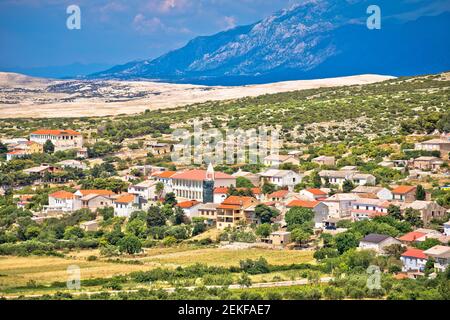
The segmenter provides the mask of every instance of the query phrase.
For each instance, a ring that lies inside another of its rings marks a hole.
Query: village
[[[381,184],[373,174],[360,172],[356,166],[339,166],[336,157],[323,155],[312,158],[300,150],[291,150],[281,155],[270,155],[263,159],[258,172],[245,171],[240,168],[231,174],[219,171],[210,163],[202,168],[177,168],[173,166],[159,166],[145,163],[114,171],[114,178],[123,183],[122,187],[84,188],[77,181],[62,174],[66,171],[86,172],[98,167],[103,161],[89,159],[91,151],[86,147],[82,133],[67,129],[41,129],[31,133],[29,137],[3,139],[2,144],[7,148],[5,165],[26,159],[36,154],[70,151],[73,158],[23,169],[23,174],[32,177],[30,185],[9,187],[5,181],[0,182],[2,195],[12,195],[18,209],[32,210],[34,224],[41,224],[50,219],[60,219],[81,210],[92,212],[94,220],[80,221],[78,226],[84,233],[98,232],[104,218],[100,213],[110,209],[114,216],[127,220],[135,219],[140,213],[170,205],[180,222],[194,225],[197,234],[212,232],[221,243],[248,242],[252,245],[279,250],[325,250],[316,242],[327,234],[337,237],[346,234],[351,223],[370,221],[376,222],[373,226],[407,222],[410,228],[399,229],[405,232],[380,232],[381,227],[361,236],[354,245],[361,250],[372,250],[378,255],[385,255],[395,249],[399,251],[401,267],[395,271],[396,277],[414,278],[445,271],[450,261],[450,236],[449,205],[432,198],[432,188],[444,193],[450,191],[450,183],[424,188],[428,178],[435,176],[447,182],[450,147],[450,135],[426,138],[413,146],[419,156],[412,159],[384,159],[377,165],[401,172],[407,177],[399,184]],[[173,149],[172,144],[153,141],[132,152],[137,154],[149,152],[152,158],[167,157]],[[44,185],[52,188],[40,206],[33,206],[37,195],[22,190],[37,190]],[[234,231],[250,234],[247,241],[231,236]],[[166,243],[183,239],[163,234],[159,239]],[[309,163],[314,170],[298,171],[300,163]],[[420,156],[421,151],[434,156]]]

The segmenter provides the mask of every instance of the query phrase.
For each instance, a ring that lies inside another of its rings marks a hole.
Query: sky
[[[0,0],[0,68],[27,68],[65,65],[75,63],[90,64],[97,63],[113,65],[141,59],[155,58],[171,50],[181,47],[194,37],[201,35],[208,35],[240,25],[253,23],[294,2],[289,0],[130,0],[116,0],[110,1],[94,0]],[[66,21],[69,16],[66,12],[67,7],[72,4],[79,5],[81,12],[81,30],[69,30],[66,26]]]
[[[241,25],[254,23],[281,9],[303,0],[109,0],[0,0],[0,70],[21,69],[41,67],[70,65],[74,63],[103,65],[99,69],[136,60],[155,58],[171,50],[182,47],[192,38],[202,35],[209,35]],[[450,0],[392,0],[390,3],[403,2],[405,7],[411,6],[412,10],[404,10],[404,17],[409,18],[435,11],[450,10]],[[65,11],[69,5],[79,5],[81,12],[81,30],[69,30],[65,24],[69,16]],[[417,6],[417,3],[427,3],[427,6]],[[350,2],[357,0],[341,0]]]

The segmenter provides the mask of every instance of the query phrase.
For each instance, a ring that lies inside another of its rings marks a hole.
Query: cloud
[[[144,33],[152,33],[166,28],[159,18],[155,17],[148,18],[144,16],[144,15],[140,13],[135,16],[133,20],[133,27],[138,31]]]
[[[231,16],[225,16],[223,20],[224,28],[227,30],[231,29],[235,27],[236,27],[237,22],[235,17]]]

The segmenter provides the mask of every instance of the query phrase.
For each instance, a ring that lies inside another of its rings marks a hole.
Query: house
[[[98,222],[95,220],[90,221],[84,222],[80,224],[80,228],[84,230],[86,232],[95,232],[97,231],[99,226],[98,227]]]
[[[322,201],[328,206],[329,210],[329,217],[334,218],[347,218],[351,217],[352,204],[361,198],[355,194],[347,194],[341,193],[343,194],[336,194]]]
[[[261,180],[261,184],[270,183],[282,188],[288,187],[289,191],[293,191],[295,186],[301,182],[303,178],[303,175],[297,173],[291,170],[284,170],[270,169],[266,171],[259,174]]]
[[[427,234],[423,232],[413,231],[414,232],[410,232],[398,238],[399,241],[406,245],[411,245],[416,242],[419,238],[421,238]]]
[[[267,195],[267,200],[271,202],[282,202],[289,198],[291,193],[287,190],[279,190]]]
[[[215,172],[211,164],[210,164],[207,171],[203,170],[191,170],[173,175],[171,178],[173,191],[177,197],[190,200],[196,200],[205,203],[214,202],[214,189],[218,187],[228,187],[236,185],[236,178],[230,175],[220,172]]]
[[[74,194],[75,198],[74,204],[75,210],[84,209],[88,209],[94,212],[95,211],[100,208],[110,207],[114,207],[114,199],[117,195],[115,193],[109,190],[79,190]]]
[[[150,152],[154,155],[165,155],[170,153],[171,151],[171,145],[166,143],[154,143],[156,144],[152,144],[148,147],[150,148]]]
[[[260,185],[260,177],[256,174],[254,174],[250,172],[242,171],[240,168],[240,170],[232,175],[234,177],[239,178],[237,177],[242,177],[247,179],[256,187]]]
[[[446,215],[447,209],[439,205],[433,201],[420,201],[416,200],[416,201],[409,203],[399,203],[399,206],[402,212],[408,208],[411,208],[420,212],[422,221],[426,224],[435,218],[442,218]]]
[[[137,199],[138,198],[134,195],[130,194],[126,194],[121,196],[114,200],[114,212],[115,216],[129,218],[133,212],[139,210]]]
[[[25,157],[30,155],[24,150],[15,150],[7,153],[6,154],[6,160],[9,161],[16,159],[24,158]]]
[[[251,223],[255,222],[254,212],[254,208],[257,204],[257,200],[252,197],[248,197],[230,196],[221,204],[217,208],[217,228],[222,230],[229,227],[237,227],[239,223]]]
[[[384,254],[384,248],[396,244],[401,244],[400,241],[399,241],[392,237],[387,235],[375,234],[369,234],[361,240],[359,244],[359,248],[365,250],[373,250],[379,254]]]
[[[161,172],[156,172],[152,174],[152,177],[155,181],[160,182],[164,184],[164,192],[169,193],[173,192],[172,177],[173,176],[178,173],[175,171],[163,171]]]
[[[393,200],[405,202],[412,202],[416,200],[416,193],[417,187],[415,186],[398,186],[392,190],[393,198]]]
[[[421,170],[437,172],[444,163],[444,161],[439,158],[435,157],[429,157],[423,156],[413,160],[410,166],[411,168]]]
[[[323,170],[319,172],[319,177],[320,175],[323,185],[328,183],[333,185],[337,185],[341,188],[346,180],[350,181],[355,184],[360,185],[375,185],[377,179],[373,175],[369,174],[365,174],[359,173],[354,170]]]
[[[317,201],[294,200],[287,205],[287,208],[299,207],[302,208],[311,209],[314,213],[314,218],[315,228],[319,228],[323,227],[323,222],[328,218],[329,212],[329,208],[325,203]]]
[[[389,189],[381,187],[369,186],[359,186],[354,189],[350,192],[358,195],[361,197],[377,198],[383,200],[391,200],[393,199],[393,195],[391,191]]]
[[[27,154],[40,154],[44,152],[42,144],[32,141],[27,141],[24,143],[20,143],[13,149],[18,150],[23,150],[27,152]]]
[[[30,140],[43,145],[49,140],[51,141],[55,148],[55,151],[61,151],[73,149],[78,149],[83,147],[83,138],[81,133],[71,130],[49,130],[44,129],[35,131],[30,134]]]
[[[86,148],[80,148],[77,150],[76,157],[76,158],[83,159],[87,159],[89,156],[88,149]]]
[[[190,200],[192,201],[184,201],[177,204],[176,207],[177,207],[181,208],[186,216],[187,217],[190,219],[194,218],[199,216],[199,208],[202,204],[201,202],[194,200]]]
[[[324,199],[328,197],[328,193],[320,189],[314,188],[310,188],[312,189],[305,189],[300,191],[299,194],[301,198],[312,201]]]
[[[401,260],[403,265],[402,270],[404,272],[424,272],[426,263],[428,259],[426,255],[423,250],[418,249],[414,248],[409,248],[401,255],[400,260]]]
[[[51,165],[47,164],[41,164],[41,166],[30,168],[23,170],[24,173],[35,176],[39,178],[38,182],[41,182],[45,180],[47,181],[56,183],[57,182],[62,182],[64,179],[60,177],[54,176],[48,176],[48,175],[62,172],[62,170],[61,169]]]
[[[445,223],[444,224],[444,233],[446,236],[450,236],[450,221],[449,221]]]
[[[435,263],[434,264],[434,268],[438,270],[440,272],[444,272],[448,266],[450,262],[450,247],[446,246],[438,245],[436,246],[431,248],[423,252],[428,257],[433,259]]]
[[[86,164],[83,163],[83,162],[76,160],[64,160],[57,163],[55,164],[63,168],[70,168],[75,169],[86,170],[87,168]]]
[[[313,161],[311,162],[319,164],[321,166],[335,166],[336,163],[335,158],[335,157],[324,156],[320,156],[311,160]]]
[[[30,194],[26,195],[20,195],[19,197],[19,201],[17,203],[17,208],[21,209],[19,208],[25,209],[27,205],[31,203],[31,201],[34,196],[35,195]]]
[[[133,194],[135,195],[144,202],[151,201],[156,201],[162,197],[164,196],[164,190],[160,193],[162,194],[157,194],[156,189],[158,182],[151,180],[147,180],[140,183],[133,185],[129,186],[128,191],[129,194]]]
[[[222,203],[228,196],[229,188],[227,187],[220,187],[214,189],[214,199],[213,203],[218,204]],[[262,201],[263,196],[260,188],[251,188],[250,190],[255,198],[259,201]],[[248,191],[248,189],[244,188],[236,188],[237,191],[241,191],[244,192]]]
[[[291,239],[291,232],[288,232],[279,231],[271,233],[269,239],[271,244],[278,246],[286,245],[292,242]]]
[[[217,209],[220,204],[212,203],[207,203],[205,204],[201,204],[198,208],[198,216],[205,219],[205,223],[209,225],[210,226],[215,225],[217,220]]]
[[[384,200],[367,198],[360,198],[352,203],[352,207],[351,212],[352,218],[354,221],[358,221],[370,219],[380,216],[388,216],[388,209],[390,205],[389,201]]]
[[[299,165],[300,161],[296,158],[294,156],[286,155],[270,155],[264,158],[264,165],[270,167],[278,167],[283,164],[288,164]]]
[[[416,144],[415,147],[416,150],[428,151],[430,152],[435,151],[439,152],[442,158],[444,159],[448,159],[449,154],[450,150],[450,139],[439,138],[437,139],[433,139],[419,143]]]
[[[59,212],[66,213],[75,211],[75,196],[73,193],[61,190],[53,193],[49,195],[48,200],[48,206],[44,206],[44,212],[48,213],[53,212]]]

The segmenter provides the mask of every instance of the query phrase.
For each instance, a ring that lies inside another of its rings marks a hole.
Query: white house
[[[164,195],[164,189],[163,192],[159,195],[157,194],[156,189],[158,182],[152,180],[148,180],[142,182],[138,184],[129,186],[128,191],[128,193],[133,194],[145,200],[146,201],[157,201],[159,197],[160,197]]]
[[[300,191],[299,193],[300,197],[306,200],[315,201],[313,200],[323,199],[328,197],[328,193],[320,189],[312,188],[310,189],[305,189]]]
[[[336,194],[322,201],[329,207],[329,217],[334,218],[341,218],[350,217],[351,215],[352,206],[355,201],[359,200],[359,196],[355,194]]]
[[[328,218],[329,214],[329,208],[325,203],[318,201],[293,200],[291,202],[286,205],[287,209],[298,207],[302,208],[311,209],[314,213],[314,219],[315,227],[318,228],[322,228],[323,226],[323,222]]]
[[[214,201],[213,194],[214,188],[221,187],[228,187],[236,185],[236,177],[220,172],[215,172],[211,164],[207,171],[203,170],[191,170],[175,174],[171,178],[173,191],[178,198],[190,200],[195,200],[206,203]]]
[[[423,272],[425,268],[426,263],[428,259],[423,250],[418,249],[414,248],[410,248],[402,254],[400,258],[400,261],[401,259],[403,265],[402,270],[404,272],[412,272],[410,271],[419,272]]]
[[[437,246],[431,248],[425,251],[424,252],[425,255],[434,259],[435,263],[434,265],[435,269],[436,269],[441,272],[444,272],[449,265],[450,263],[450,247],[448,246],[437,245]]]
[[[291,170],[284,170],[270,169],[266,171],[259,174],[261,178],[261,184],[270,183],[275,185],[281,188],[288,187],[289,191],[293,191],[295,186],[301,182],[304,176],[295,172]]]
[[[384,216],[388,215],[388,210],[390,203],[385,200],[366,198],[360,198],[352,203],[352,209],[351,211],[353,220],[358,221],[369,219],[379,216]]]
[[[64,160],[57,163],[55,164],[63,168],[71,168],[85,170],[87,169],[87,165],[82,162],[77,160]]]
[[[190,219],[194,218],[195,217],[199,217],[199,210],[202,206],[203,205],[202,203],[195,200],[190,200],[192,201],[186,201],[178,203],[176,206],[182,209],[185,215]]]
[[[53,212],[61,212],[65,213],[75,211],[75,197],[73,193],[65,191],[58,191],[49,195],[48,202],[49,202],[48,206],[44,206],[44,210],[46,213]]]
[[[322,180],[322,184],[328,182],[333,185],[337,185],[341,188],[346,180],[350,181],[355,184],[363,186],[366,185],[376,185],[376,179],[374,175],[360,173],[354,170],[323,170],[318,173]]]
[[[78,149],[83,147],[83,138],[81,133],[71,130],[46,130],[44,129],[35,131],[30,134],[30,141],[33,141],[43,145],[49,140],[52,142],[55,147],[55,151],[60,151],[72,149]]]
[[[375,234],[369,234],[360,241],[359,248],[365,250],[373,250],[379,254],[384,254],[384,248],[388,247],[388,246],[396,244],[400,245],[402,243],[401,242],[392,237],[387,235]]]
[[[114,200],[114,212],[115,216],[121,217],[125,217],[129,218],[133,212],[139,210],[138,206],[137,205],[137,199],[136,195],[126,194]]]
[[[299,165],[299,160],[293,156],[289,155],[270,155],[264,158],[264,165],[270,167],[278,167],[283,164],[287,164],[289,163],[295,165]]]
[[[359,195],[372,195],[382,200],[391,200],[393,199],[393,195],[391,191],[389,189],[381,187],[369,186],[359,186],[354,189],[350,192]]]

